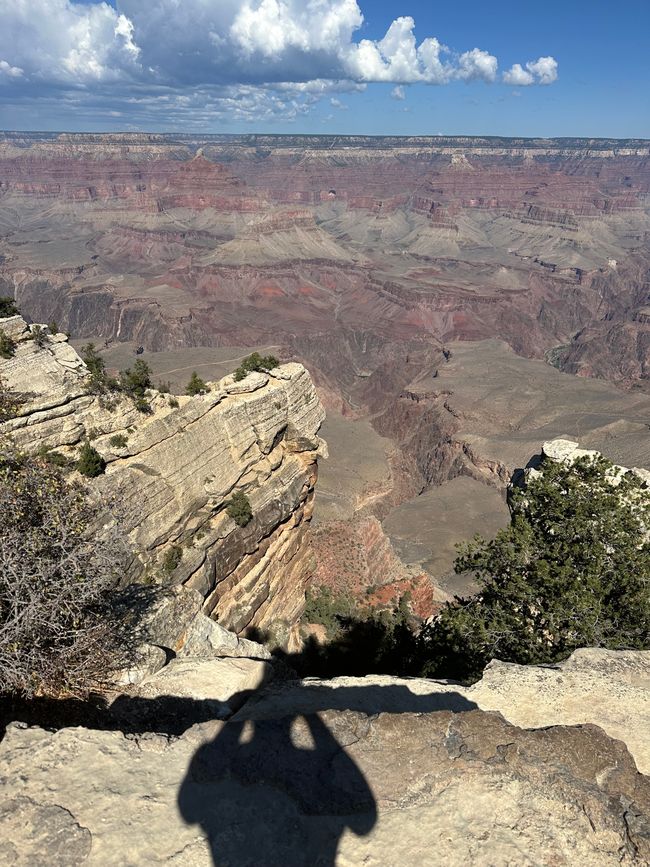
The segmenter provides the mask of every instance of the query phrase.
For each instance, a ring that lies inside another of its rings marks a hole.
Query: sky
[[[541,3],[506,0],[399,0],[111,0],[0,0],[0,129],[106,131],[112,130],[223,133],[563,136],[650,138],[650,0],[545,0]]]

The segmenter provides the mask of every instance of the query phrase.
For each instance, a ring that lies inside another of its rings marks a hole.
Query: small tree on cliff
[[[279,365],[279,361],[276,357],[271,355],[267,356],[261,356],[258,352],[254,352],[243,360],[237,369],[233,372],[233,377],[235,381],[241,381],[250,373],[256,371],[268,371]]]
[[[87,440],[81,448],[76,466],[78,472],[87,477],[93,478],[105,473],[106,463],[97,450]]]
[[[13,298],[9,296],[2,296],[0,299],[0,318],[5,318],[17,315],[19,315],[19,311]]]
[[[647,533],[650,523],[650,491],[635,474],[627,472],[618,483],[607,460],[582,458],[570,466],[545,460],[542,474],[512,494],[511,524],[488,543],[479,538],[463,547],[456,562],[456,571],[474,570],[480,586],[478,596],[449,603],[432,625],[422,634],[423,649],[429,660],[424,673],[475,679],[492,658],[520,663],[549,663],[563,659],[578,647],[650,648],[650,544]]]
[[[204,380],[199,377],[196,371],[193,371],[185,390],[187,395],[191,396],[195,396],[203,392],[204,393],[209,391],[209,388]]]
[[[118,539],[109,533],[97,539],[98,513],[81,487],[70,485],[56,467],[39,458],[23,455],[5,441],[0,446],[0,693],[82,693],[109,680],[112,672],[126,663],[129,637],[135,633],[132,626],[126,628],[116,600],[114,586],[126,553]]]

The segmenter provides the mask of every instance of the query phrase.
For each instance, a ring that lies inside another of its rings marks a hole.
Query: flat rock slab
[[[469,688],[445,681],[372,675],[361,678],[340,677],[325,681],[307,679],[298,684],[290,682],[271,683],[246,705],[245,715],[260,719],[278,716],[281,712],[313,713],[329,708],[365,710],[370,713],[391,712],[431,712],[437,710],[464,710],[475,708],[500,712],[510,723],[527,728],[540,728],[556,725],[578,725],[590,723],[600,726],[608,735],[625,742],[641,773],[650,774],[650,651],[612,651],[601,649],[580,649],[564,662],[553,666],[523,666],[494,661],[487,666],[482,680]]]
[[[272,676],[273,669],[269,663],[255,659],[220,658],[204,659],[187,657],[173,659],[167,666],[140,684],[135,694],[138,698],[163,700],[171,695],[176,699],[187,699],[209,706],[215,719],[225,719],[241,706],[251,693]]]
[[[443,865],[551,865],[562,867],[649,864],[650,851],[650,781],[638,773],[624,745],[591,726],[523,732],[490,712],[367,715],[359,712],[329,710],[318,715],[197,725],[175,740],[163,734],[126,736],[120,732],[64,729],[54,733],[12,724],[0,749],[0,777],[3,787],[1,864],[58,865],[189,865],[193,867],[286,867]],[[68,845],[68,861],[59,860]]]

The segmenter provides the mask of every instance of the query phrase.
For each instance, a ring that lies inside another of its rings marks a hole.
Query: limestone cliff
[[[151,583],[166,582],[181,583],[201,594],[206,612],[237,633],[251,627],[285,630],[297,621],[304,601],[304,586],[310,566],[307,533],[312,511],[318,458],[324,451],[324,443],[316,434],[325,415],[307,371],[299,364],[285,364],[268,374],[254,373],[237,383],[231,376],[210,384],[208,394],[172,399],[153,390],[149,391],[150,414],[140,413],[125,395],[99,396],[87,393],[88,370],[61,333],[36,342],[33,331],[19,316],[0,321],[0,329],[12,335],[17,345],[13,358],[0,360],[0,376],[6,388],[23,396],[17,415],[0,426],[2,433],[11,433],[19,446],[33,453],[45,446],[75,459],[80,444],[88,438],[106,461],[106,473],[90,483],[117,519],[137,557],[133,572],[124,581],[143,576]],[[238,526],[226,512],[227,501],[236,490],[246,493],[254,516],[246,526]],[[165,570],[164,557],[175,545],[181,549],[180,562]]]

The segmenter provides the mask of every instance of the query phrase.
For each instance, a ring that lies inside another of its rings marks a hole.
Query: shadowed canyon
[[[139,348],[159,379],[181,394],[193,369],[210,381],[227,375],[251,349],[273,352],[282,362],[297,361],[308,367],[328,416],[321,431],[331,458],[321,462],[312,541],[317,561],[315,581],[385,602],[411,589],[414,607],[424,616],[464,584],[452,571],[455,543],[478,532],[489,535],[507,523],[505,483],[544,440],[565,436],[628,466],[650,466],[650,147],[646,141],[244,136],[83,135],[0,134],[0,295],[13,295],[27,320],[57,323],[76,347],[94,340],[109,368],[126,368]]]

